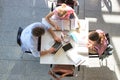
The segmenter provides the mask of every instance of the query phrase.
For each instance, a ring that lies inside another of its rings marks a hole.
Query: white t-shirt
[[[36,23],[33,23],[27,26],[23,31],[21,35],[21,44],[22,42],[21,47],[23,52],[27,51],[31,51],[33,56],[38,57],[40,57],[40,53],[37,49],[38,45],[38,37],[33,36],[32,33],[32,29],[35,27],[41,26],[44,27],[45,30],[47,30],[51,27],[47,26],[45,26],[45,25],[39,22],[34,22]]]

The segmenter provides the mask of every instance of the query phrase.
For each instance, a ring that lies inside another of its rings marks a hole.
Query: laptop
[[[60,42],[55,42],[52,47],[53,47],[57,50],[52,53],[52,54],[56,54],[57,51],[62,47],[62,43]]]

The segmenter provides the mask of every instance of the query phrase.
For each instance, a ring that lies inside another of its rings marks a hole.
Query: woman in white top
[[[45,17],[45,20],[57,30],[60,30],[61,28],[61,26],[60,26],[50,19],[52,19],[55,20],[53,19],[58,20],[68,20],[72,18],[76,19],[78,24],[78,28],[80,28],[80,24],[77,16],[74,10],[75,9],[73,9],[69,6],[63,3],[62,5],[57,7]]]

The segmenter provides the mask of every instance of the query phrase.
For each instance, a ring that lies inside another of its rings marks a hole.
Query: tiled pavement
[[[49,8],[47,6],[47,0],[0,0],[0,49],[0,80],[50,80],[50,76],[48,75],[49,65],[43,65],[39,64],[39,58],[35,58],[29,55],[24,55],[24,59],[20,59],[21,52],[20,48],[16,43],[16,36],[18,27],[20,26],[24,28],[32,22],[41,21],[42,17],[44,17],[49,12]],[[113,55],[107,58],[107,62],[105,60],[103,66],[100,66],[99,61],[98,59],[89,59],[88,65],[84,66],[81,66],[81,70],[78,72],[78,76],[74,78],[65,78],[62,80],[120,80],[120,76],[119,78],[120,72],[120,46],[119,47],[120,43],[119,44],[120,38],[120,31],[119,33],[120,27],[120,0],[78,0],[80,4],[80,13],[79,18],[84,19],[86,19],[85,18],[89,20],[89,25],[90,29],[101,29],[109,33],[111,37],[111,43],[114,47],[114,51]]]

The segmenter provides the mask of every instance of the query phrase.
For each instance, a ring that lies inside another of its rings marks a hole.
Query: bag
[[[75,67],[72,65],[55,65],[53,69],[52,70],[54,73],[62,76],[62,75],[67,76],[73,76]],[[67,73],[67,75],[63,75],[66,74]]]
[[[107,47],[106,52],[106,54],[111,55],[112,55],[113,51],[113,46],[109,44]]]
[[[112,55],[113,51],[113,46],[110,44],[109,44],[104,52],[100,57],[100,59],[103,59],[111,55]]]

